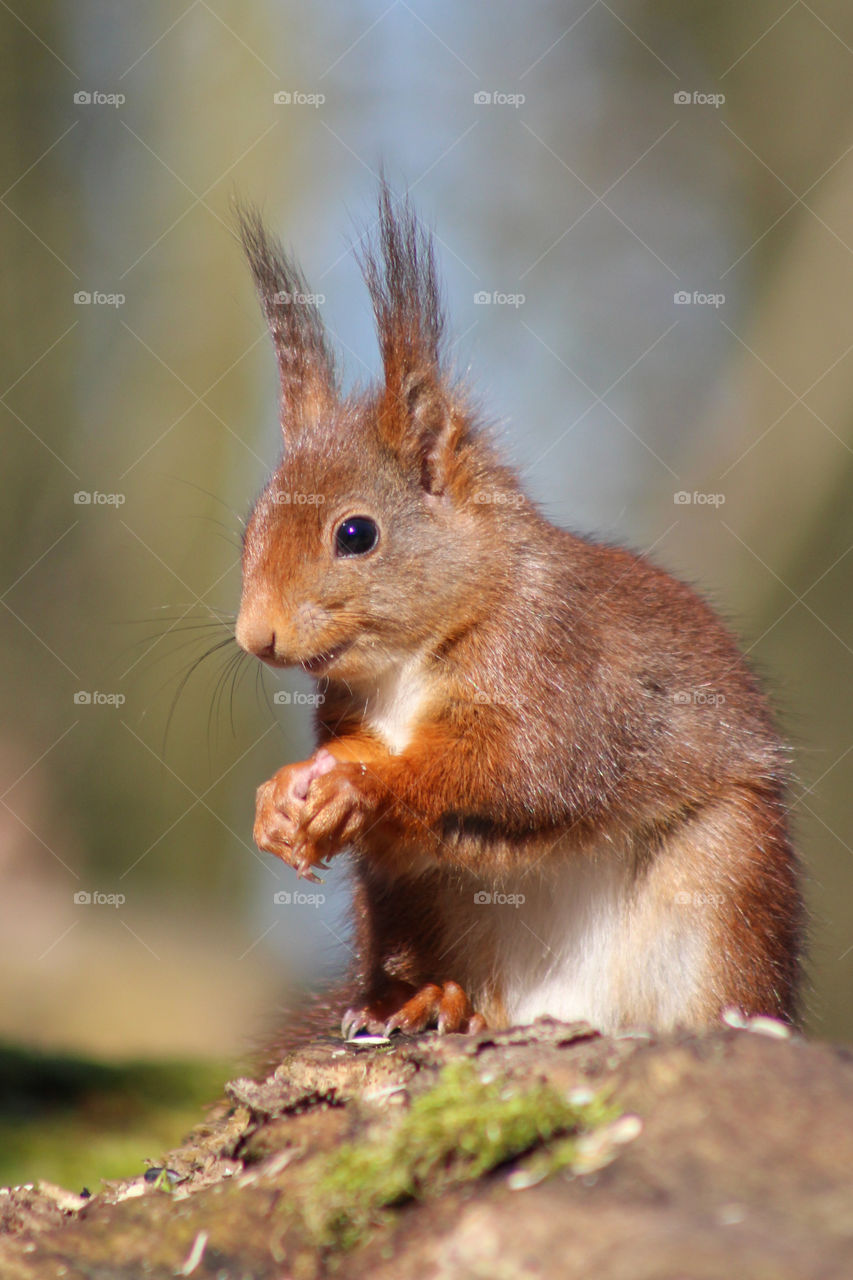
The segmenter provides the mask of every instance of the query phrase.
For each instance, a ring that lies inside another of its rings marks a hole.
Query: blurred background
[[[294,994],[347,962],[344,871],[334,868],[313,902],[286,902],[293,876],[251,844],[255,786],[311,746],[306,684],[233,663],[241,522],[278,455],[274,360],[233,231],[232,198],[252,199],[300,259],[352,380],[369,379],[378,366],[367,305],[350,246],[372,219],[380,164],[436,231],[458,361],[533,494],[558,523],[630,544],[700,587],[728,617],[770,689],[797,758],[791,811],[806,864],[813,921],[807,1027],[820,1038],[853,1036],[853,860],[849,816],[853,758],[850,706],[853,611],[853,11],[844,0],[589,0],[521,6],[511,0],[298,4],[283,0],[198,0],[117,6],[102,0],[11,0],[0,7],[3,113],[0,147],[2,501],[0,505],[0,875],[0,1120],[6,1153],[0,1179],[103,1176],[158,1150],[285,1015]],[[91,1156],[85,1169],[57,1150],[85,1134]]]

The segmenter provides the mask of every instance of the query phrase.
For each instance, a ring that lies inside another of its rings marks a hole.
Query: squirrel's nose
[[[294,665],[305,657],[312,657],[324,647],[319,637],[328,619],[326,611],[311,603],[304,603],[292,610],[278,602],[248,592],[241,603],[235,630],[236,642],[246,651],[276,666]]]
[[[270,660],[275,658],[275,631],[269,621],[261,617],[254,617],[241,610],[238,616],[235,631],[235,635],[238,645],[247,652],[263,660]]]

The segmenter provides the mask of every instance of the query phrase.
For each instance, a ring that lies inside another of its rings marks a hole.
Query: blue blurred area
[[[4,719],[0,740],[0,858],[6,886],[0,963],[16,991],[0,1033],[113,1051],[237,1047],[268,1023],[294,983],[318,980],[346,961],[345,872],[333,869],[320,906],[275,902],[292,878],[251,846],[254,788],[277,767],[311,749],[307,711],[271,703],[279,684],[220,649],[191,675],[170,717],[173,698],[193,656],[226,636],[239,598],[239,525],[278,454],[273,358],[233,234],[232,196],[255,200],[303,264],[351,382],[374,377],[378,358],[352,241],[372,224],[378,168],[410,196],[436,234],[458,362],[534,495],[557,522],[638,546],[705,589],[734,621],[800,748],[793,810],[812,877],[815,926],[811,1025],[824,1035],[849,1036],[853,922],[849,819],[850,564],[851,351],[851,16],[840,1],[819,8],[694,3],[424,4],[159,3],[133,7],[78,0],[62,9],[40,1],[0,11],[7,120],[0,143],[4,258],[2,634]],[[125,896],[112,915],[73,900],[78,892]],[[85,1003],[75,995],[94,966],[104,982]],[[677,504],[675,494],[722,494],[722,502]],[[81,291],[122,302],[74,302]],[[129,992],[145,1014],[126,1017]]]

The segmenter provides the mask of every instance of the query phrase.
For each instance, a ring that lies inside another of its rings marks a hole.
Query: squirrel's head
[[[495,461],[447,371],[443,357],[443,317],[432,244],[405,203],[398,212],[384,183],[380,195],[377,243],[361,253],[361,264],[372,301],[383,367],[382,384],[362,394],[343,397],[321,317],[299,269],[268,234],[256,213],[240,213],[241,234],[273,338],[280,374],[283,457],[249,519],[244,540],[242,597],[236,635],[241,647],[273,665],[301,665],[308,671],[357,684],[377,676],[383,669],[441,641],[460,627],[482,593],[482,551],[495,537],[487,517],[489,488],[513,483]]]

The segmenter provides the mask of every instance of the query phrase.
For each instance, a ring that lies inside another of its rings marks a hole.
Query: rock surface
[[[722,1027],[703,1035],[601,1037],[584,1027],[541,1020],[535,1026],[468,1038],[428,1036],[375,1045],[324,1039],[290,1056],[266,1081],[238,1080],[227,1087],[228,1097],[180,1148],[158,1162],[165,1172],[109,1185],[86,1201],[51,1186],[0,1191],[0,1274],[5,1280],[162,1278],[187,1275],[234,1280],[303,1280],[328,1275],[389,1280],[534,1276],[607,1280],[805,1280],[848,1280],[853,1271],[853,1053],[846,1048],[807,1042],[759,1019],[744,1029]],[[387,1197],[353,1235],[351,1214],[366,1185],[362,1156],[392,1152],[409,1116],[429,1115],[427,1101],[453,1074],[504,1099],[546,1087],[582,1107],[594,1095],[609,1099],[605,1112],[579,1136],[563,1140],[563,1168],[554,1165],[559,1135],[479,1176],[460,1181],[451,1158],[421,1179],[416,1194]],[[329,1197],[354,1196],[349,1208],[330,1216]],[[350,1153],[345,1178],[340,1157]]]

